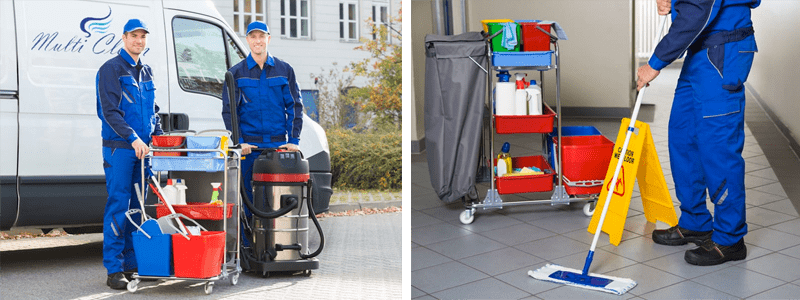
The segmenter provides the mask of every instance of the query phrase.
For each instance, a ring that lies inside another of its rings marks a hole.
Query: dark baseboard
[[[781,133],[787,140],[791,149],[793,150],[796,156],[800,157],[800,145],[797,140],[794,139],[791,130],[782,122],[771,108],[767,104],[750,84],[746,84],[748,89],[753,95],[753,98],[757,101],[760,106],[779,130]]]
[[[411,143],[411,153],[413,154],[417,154],[422,153],[425,149],[425,137],[420,138],[422,139],[416,140],[412,140]]]
[[[621,118],[630,117],[631,112],[631,108],[625,107],[562,107],[562,113],[564,117],[575,118]]]

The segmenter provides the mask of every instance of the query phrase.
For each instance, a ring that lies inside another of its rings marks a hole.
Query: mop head
[[[630,279],[622,278],[591,273],[587,276],[583,276],[581,271],[552,264],[548,264],[534,271],[529,271],[528,274],[532,277],[536,279],[558,283],[579,287],[587,289],[596,290],[614,294],[621,295],[636,286],[636,282]]]

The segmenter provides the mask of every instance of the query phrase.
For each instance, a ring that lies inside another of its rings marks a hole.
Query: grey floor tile
[[[631,231],[635,234],[643,236],[647,238],[651,238],[652,231],[656,229],[666,229],[670,227],[668,224],[658,221],[654,223],[649,222],[643,215],[638,216],[628,217],[625,224],[625,230]],[[625,236],[623,233],[623,240]]]
[[[587,228],[590,222],[591,218],[586,216],[581,212],[570,213],[565,213],[557,216],[529,221],[528,223],[555,233],[567,233],[582,228]]]
[[[438,219],[452,224],[457,226],[461,225],[459,218],[460,214],[465,210],[464,206],[459,203],[450,203],[452,204],[443,205],[435,207],[422,210],[425,213]],[[457,224],[452,223],[456,222]]]
[[[513,248],[507,248],[495,250],[482,254],[466,258],[460,259],[461,262],[492,276],[518,269],[522,266],[544,263],[543,259],[537,257]]]
[[[412,210],[411,215],[411,228],[423,227],[435,224],[442,223],[443,221],[419,211]]]
[[[775,183],[771,184],[755,188],[756,190],[776,195],[783,197],[781,198],[786,198],[788,197],[785,191],[781,185],[780,183]]]
[[[504,228],[519,224],[523,224],[522,221],[497,213],[477,213],[472,224],[462,224],[458,219],[449,221],[450,223],[471,231],[477,233]]]
[[[426,293],[414,287],[411,287],[411,297],[415,299],[419,297],[422,297],[427,295]]]
[[[748,299],[797,299],[800,294],[800,286],[793,284],[789,283],[783,285],[752,296]]]
[[[685,279],[643,264],[635,264],[603,275],[606,275],[623,278],[627,278],[637,282],[637,286],[629,292],[634,295],[642,295],[661,288],[667,287],[685,280]]]
[[[718,271],[722,269],[731,267],[733,265],[729,263],[713,266],[697,266],[686,263],[684,257],[685,251],[696,247],[692,244],[674,247],[679,248],[683,250],[670,255],[645,262],[644,264],[652,267],[675,275],[683,278],[690,279],[705,275],[712,272]]]
[[[745,175],[745,187],[748,188],[754,188],[766,185],[777,182],[777,179],[773,180],[760,177],[751,175],[749,173]]]
[[[412,245],[412,249],[419,247],[421,247],[420,245],[413,242],[410,244]]]
[[[685,281],[641,295],[642,298],[647,299],[738,299],[741,297],[734,296],[691,281]]]
[[[546,263],[532,265],[495,276],[493,277],[495,278],[531,294],[535,295],[541,292],[557,288],[563,285],[559,284],[535,279],[527,274],[528,272],[543,267]]]
[[[764,155],[763,151],[759,153],[755,152],[745,151],[742,152],[742,157],[746,159],[747,158],[748,158],[760,155]]]
[[[759,273],[735,266],[727,268],[692,279],[693,281],[715,289],[721,290],[727,293],[741,298],[745,298],[778,286],[783,284],[784,282]]]
[[[761,170],[755,171],[748,173],[747,174],[775,181],[779,181],[777,176],[771,167],[770,168],[766,168]]]
[[[620,256],[600,249],[596,249],[590,267],[589,272],[594,273],[603,274],[635,264],[635,261]],[[564,257],[550,260],[555,264],[581,272],[585,264],[588,251],[588,246],[584,251]]]
[[[412,298],[415,300],[437,300],[439,299],[432,297],[434,296],[427,295],[426,295],[416,298]]]
[[[754,205],[759,206],[779,200],[786,198],[780,196],[756,190],[757,189],[746,189],[746,202]]]
[[[474,269],[462,264],[458,262],[451,262],[440,265],[415,271],[412,271],[411,282],[412,287],[416,287],[423,292],[430,294],[457,286],[483,279],[488,277],[487,275]]]
[[[411,250],[411,270],[414,271],[421,269],[426,268],[433,266],[438,265],[452,261],[452,259],[433,251],[428,249],[424,247],[419,247]]]
[[[795,235],[800,236],[800,219],[795,219],[788,221],[770,226],[769,227],[769,228],[781,231],[787,233]]]
[[[797,217],[778,212],[772,210],[766,209],[761,207],[753,207],[746,210],[746,221],[749,223],[755,224],[763,226],[768,226],[791,220],[797,218]]]
[[[411,205],[412,209],[417,210],[423,210],[443,206],[444,204],[438,197],[435,193],[430,193],[425,195],[413,196],[411,198]]]
[[[561,285],[560,287],[534,295],[546,299],[631,299],[636,296],[630,293],[626,293],[622,295],[617,295],[609,293],[593,290],[573,286]]]
[[[590,246],[593,240],[594,235],[586,230],[586,228],[583,228],[561,235],[569,238],[583,243],[588,246]],[[601,236],[599,237],[597,247],[600,248],[610,245],[609,238],[607,234],[601,232]],[[640,237],[640,235],[627,230],[623,230],[621,241],[622,243],[633,238]]]
[[[532,241],[553,236],[557,234],[529,224],[524,223],[514,225],[504,228],[483,232],[479,233],[482,235],[506,245],[512,246],[526,243]]]
[[[521,300],[534,300],[543,299],[535,296],[531,296],[529,297],[528,297],[520,299]]]
[[[743,149],[743,151],[745,151],[753,153],[763,154],[763,151],[761,147],[757,144],[752,144],[748,145],[745,145]]]
[[[749,231],[744,238],[747,243],[770,250],[777,251],[791,247],[800,244],[800,239],[796,236],[769,228],[761,228],[755,230]]]
[[[603,249],[610,252],[635,261],[638,262],[643,262],[666,256],[681,251],[681,249],[673,246],[668,246],[657,244],[651,239],[640,236],[627,241],[622,242],[619,246],[610,245],[601,247]]]
[[[800,216],[797,211],[797,210],[789,199],[784,199],[760,206],[764,208],[789,215],[796,217]]]
[[[751,162],[745,161],[745,171],[746,173],[763,169],[769,167],[769,165],[760,164]]]
[[[492,278],[485,279],[452,288],[439,292],[433,294],[434,297],[441,299],[518,299],[530,296],[532,295],[496,279]]]
[[[747,158],[744,160],[747,162],[751,162],[756,163],[762,165],[769,166],[769,163],[766,157],[767,156],[761,155],[760,156],[756,156]]]
[[[740,266],[745,263],[769,254],[775,253],[775,251],[755,246],[751,244],[746,243],[747,249],[747,256],[744,260],[733,262],[734,265]]]
[[[412,184],[412,191],[411,189],[412,195],[410,196],[415,197],[431,195],[436,195],[435,191],[431,188],[429,182],[426,186],[425,183],[419,180],[415,180]]]
[[[470,234],[465,236],[441,242],[428,245],[425,247],[456,260],[504,248],[507,246],[477,234]]]
[[[554,236],[515,246],[515,248],[547,260],[552,260],[557,258],[571,255],[580,252],[588,251],[588,247],[583,243],[561,236]]]
[[[471,232],[456,226],[446,223],[441,223],[412,229],[411,232],[412,241],[423,246],[471,234]]]
[[[755,271],[773,278],[786,282],[791,282],[800,278],[800,259],[789,256],[779,253],[772,253],[746,262],[737,266],[750,270]]]

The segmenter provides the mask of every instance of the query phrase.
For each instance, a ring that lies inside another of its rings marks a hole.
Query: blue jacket
[[[159,108],[155,103],[155,86],[152,80],[152,69],[142,63],[140,58],[138,65],[124,49],[119,52],[119,55],[109,60],[100,67],[96,77],[97,114],[102,121],[102,127],[101,134],[104,147],[132,149],[131,143],[138,139],[149,144],[152,135],[161,135],[163,132],[160,125]]]
[[[672,0],[671,14],[673,22],[668,32],[657,46],[649,64],[654,70],[660,70],[682,55],[693,44],[715,33],[726,31],[731,31],[752,26],[749,10],[760,5],[761,0]]]
[[[288,135],[288,143],[299,145],[299,138],[302,127],[302,99],[293,68],[287,63],[268,54],[266,62],[262,69],[258,67],[252,56],[248,55],[246,59],[233,66],[229,71],[233,74],[237,89],[236,94],[238,119],[241,135],[240,142],[252,144],[285,143]],[[223,86],[222,116],[227,129],[231,131],[231,118],[227,85],[227,81]]]

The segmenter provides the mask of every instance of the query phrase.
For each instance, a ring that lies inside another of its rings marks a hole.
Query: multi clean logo
[[[77,25],[81,33],[77,31],[62,33],[56,30],[52,31],[43,31],[37,34],[31,41],[33,51],[72,53],[90,53],[98,55],[105,54],[117,55],[123,47],[123,43],[121,37],[122,33],[109,32],[115,23],[112,17],[113,11],[109,5],[107,14],[103,12],[93,16],[83,18]],[[142,56],[146,55],[150,48],[146,48],[142,54]],[[123,24],[121,23],[115,28],[119,28],[120,32]]]

